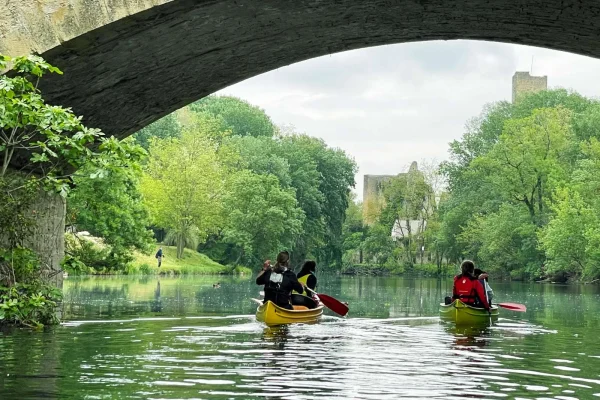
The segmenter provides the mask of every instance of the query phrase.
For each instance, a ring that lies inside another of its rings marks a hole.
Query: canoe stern
[[[270,326],[294,323],[310,323],[317,322],[321,317],[323,313],[323,305],[319,305],[317,308],[311,309],[304,307],[294,310],[289,310],[279,307],[270,301],[258,307],[256,313],[256,317],[257,321],[262,322]]]

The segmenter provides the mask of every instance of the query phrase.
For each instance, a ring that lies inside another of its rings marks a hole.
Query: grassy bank
[[[415,275],[422,276],[438,276],[438,269],[437,265],[429,263],[430,264],[416,264],[411,267],[401,265],[385,266],[366,264],[357,264],[345,267],[342,269],[341,273],[345,275],[358,275],[381,276]],[[447,266],[442,266],[441,276],[453,276],[457,273],[454,265]]]
[[[185,249],[183,258],[177,260],[176,253],[176,247],[172,246],[162,246],[164,257],[160,268],[158,268],[155,256],[155,252],[149,255],[142,254],[137,252],[134,253],[134,260],[127,269],[127,273],[131,275],[135,274],[150,275],[154,274],[169,275],[198,275],[221,274],[250,274],[253,272],[248,268],[238,266],[236,267],[222,265],[210,259],[208,256],[189,249]]]

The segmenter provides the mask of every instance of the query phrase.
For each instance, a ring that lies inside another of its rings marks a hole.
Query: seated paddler
[[[265,262],[261,271],[257,277],[256,282],[259,285],[264,285],[264,302],[271,301],[278,306],[287,309],[293,309],[291,302],[291,295],[292,291],[303,292],[304,288],[293,272],[289,270],[289,253],[284,251],[278,254],[275,265],[271,267],[269,262]]]
[[[316,265],[316,261],[307,260],[300,271],[297,275],[299,282],[309,289],[315,291],[317,284],[317,279],[315,275]],[[304,292],[300,293],[306,296],[311,296],[311,293],[305,289]]]
[[[304,306],[310,309],[317,307],[318,301],[313,298],[313,293],[307,290],[307,288],[315,291],[317,284],[317,279],[315,275],[316,265],[315,261],[307,260],[297,275],[298,280],[304,287],[304,291],[302,292],[293,291],[292,296],[292,304]]]
[[[492,305],[493,291],[488,282],[489,274],[486,272],[478,268],[475,268],[474,273],[474,275],[481,283],[483,285],[486,296],[486,300],[487,300],[490,306]]]
[[[464,303],[476,307],[484,308],[484,309],[489,310],[489,306],[483,286],[474,274],[475,266],[473,262],[469,260],[465,260],[461,265],[461,274],[454,277],[453,293],[452,300],[460,299]]]

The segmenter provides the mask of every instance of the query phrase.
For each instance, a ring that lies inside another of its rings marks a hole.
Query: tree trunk
[[[60,195],[53,193],[47,193],[40,190],[38,198],[31,208],[34,215],[35,213],[35,224],[32,235],[24,240],[24,245],[32,249],[39,257],[41,264],[42,278],[51,283],[55,283],[58,287],[62,287],[62,274],[61,263],[64,257],[65,245],[64,233],[65,229],[66,201]]]
[[[178,234],[177,247],[177,258],[179,259],[183,258],[184,245],[185,239],[183,234],[182,232],[179,236]]]
[[[538,195],[538,209],[540,213],[540,216],[543,210],[543,201],[542,203],[543,198],[542,183],[542,178],[540,177],[539,176],[537,181]]]

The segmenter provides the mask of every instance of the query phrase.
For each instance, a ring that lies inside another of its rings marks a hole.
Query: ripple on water
[[[66,324],[58,331],[59,343],[76,334],[78,346],[72,348],[62,367],[70,371],[62,378],[61,389],[67,398],[136,398],[159,399],[195,398],[272,398],[307,399],[322,398],[393,399],[401,397],[431,399],[497,398],[542,398],[565,399],[598,396],[600,385],[597,375],[583,375],[570,356],[544,345],[548,335],[558,336],[557,331],[530,323],[503,320],[491,328],[464,329],[440,323],[436,318],[350,319],[326,318],[319,324],[266,328],[247,315],[226,317],[136,319],[94,322],[78,321]],[[572,344],[573,336],[553,338],[554,346],[560,340],[563,347]],[[600,364],[593,356],[585,358],[597,368]]]

